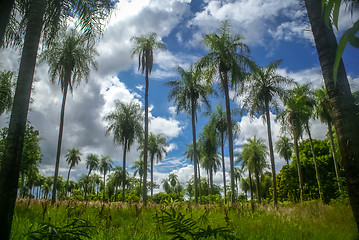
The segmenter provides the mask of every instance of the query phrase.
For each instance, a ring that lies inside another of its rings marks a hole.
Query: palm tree
[[[107,173],[111,170],[113,166],[113,162],[109,155],[105,155],[107,156],[101,156],[100,162],[99,165],[99,169],[101,173],[102,175],[103,173],[104,188],[103,197],[103,201],[105,200],[106,178]]]
[[[164,155],[168,154],[167,153],[166,147],[168,147],[168,145],[165,137],[161,134],[155,134],[151,133],[149,134],[148,143],[148,152],[150,157],[151,179],[151,197],[153,197],[153,178],[154,160],[155,156],[157,160],[157,163],[163,159]],[[140,149],[144,150],[143,149],[144,147],[144,143],[143,138],[140,142],[139,150]],[[143,155],[143,150],[141,153],[142,157]]]
[[[338,169],[336,152],[334,144],[332,128],[332,113],[328,95],[326,90],[323,85],[320,89],[315,90],[315,99],[316,103],[315,110],[315,116],[320,119],[320,121],[327,124],[329,137],[330,139],[331,146],[334,165],[336,176],[338,187],[340,191],[341,189],[341,185],[339,179],[339,173]]]
[[[315,1],[305,0],[305,4],[307,11],[319,58],[324,80],[333,114],[333,122],[337,133],[340,150],[342,157],[342,161],[347,181],[349,198],[358,229],[359,229],[359,154],[358,150],[359,142],[359,124],[357,112],[351,92],[343,62],[340,60],[336,82],[333,77],[333,68],[335,61],[336,52],[338,45],[332,28],[326,26],[322,16],[322,6],[321,1]]]
[[[21,155],[29,105],[38,48],[44,23],[47,23],[44,29],[49,43],[56,37],[56,32],[61,24],[65,22],[67,17],[76,17],[77,21],[76,24],[86,32],[96,33],[103,28],[103,19],[107,17],[114,4],[109,1],[102,1],[94,6],[92,1],[78,1],[72,2],[64,0],[57,4],[50,4],[46,6],[47,1],[43,0],[32,0],[29,5],[27,14],[24,41],[18,74],[18,78],[13,101],[12,114],[10,118],[9,129],[9,136],[6,143],[5,150],[5,154],[3,158],[0,177],[0,195],[3,196],[0,201],[0,222],[4,229],[0,235],[0,239],[8,239],[11,231],[12,219],[16,199],[19,176],[19,168],[21,160]],[[47,17],[44,22],[45,10],[50,10]],[[5,20],[4,24],[9,21]]]
[[[127,178],[128,174],[126,170],[125,173],[125,177],[123,177],[123,167],[119,166],[121,165],[117,165],[113,168],[112,169],[112,173],[113,185],[115,189],[115,201],[117,201],[118,193],[118,187],[122,185],[124,189],[127,184]],[[123,197],[124,195],[124,191],[122,194],[122,202],[124,202],[125,201]]]
[[[68,191],[68,186],[70,174],[71,169],[81,161],[81,155],[80,150],[73,147],[74,148],[69,149],[68,152],[65,157],[66,157],[66,161],[70,166],[68,173],[68,175],[66,185],[66,194]]]
[[[284,104],[285,104],[284,109],[277,117],[281,122],[283,132],[288,132],[292,135],[294,142],[294,148],[296,156],[297,167],[298,175],[300,190],[300,194],[301,202],[303,199],[303,182],[301,169],[299,153],[298,146],[298,139],[302,136],[303,130],[303,124],[301,112],[303,110],[302,103],[298,104],[298,98],[293,97],[289,97],[285,99]]]
[[[253,139],[247,139],[247,143],[243,144],[242,148],[241,157],[242,158],[244,163],[247,167],[249,171],[254,173],[256,180],[256,192],[257,198],[259,203],[261,203],[260,187],[260,175],[262,174],[263,170],[266,166],[265,158],[268,153],[267,151],[267,147],[264,142],[265,141],[261,138],[256,138],[256,136],[255,135]]]
[[[315,151],[311,135],[311,133],[309,125],[309,121],[310,119],[313,115],[315,105],[314,92],[310,90],[310,85],[308,84],[302,84],[304,85],[299,85],[294,88],[288,92],[292,95],[291,97],[297,98],[296,101],[299,106],[301,106],[301,110],[300,113],[305,131],[306,131],[309,137],[310,143],[313,159],[316,175],[316,179],[317,181],[320,198],[321,200],[323,199],[323,195],[320,182],[320,176],[317,164]]]
[[[71,30],[69,33],[65,34],[54,43],[53,47],[45,50],[42,54],[40,58],[41,61],[47,61],[49,65],[49,74],[50,74],[52,83],[55,83],[57,78],[62,90],[63,95],[60,118],[60,123],[55,168],[54,181],[55,186],[58,173],[59,167],[64,121],[65,107],[68,89],[72,94],[74,86],[78,85],[84,77],[87,83],[88,80],[91,66],[97,66],[93,59],[95,53],[94,44],[84,37],[79,35],[75,30]],[[56,198],[56,187],[53,188],[52,202],[55,202]]]
[[[289,165],[289,161],[292,155],[292,153],[293,143],[291,143],[289,138],[285,136],[281,136],[277,142],[276,141],[276,146],[275,148],[276,150],[279,154],[279,156],[285,159],[287,165]]]
[[[234,167],[234,174],[237,190],[236,188],[237,195],[238,197],[239,191],[239,182],[242,177],[243,172],[243,168],[238,167]]]
[[[220,161],[218,155],[217,156],[218,142],[218,138],[215,126],[209,122],[209,123],[202,128],[202,132],[199,137],[199,149],[201,157],[201,161],[202,165],[207,171],[209,174],[209,179],[211,191],[211,195],[213,192],[213,173],[216,173],[220,165]]]
[[[17,194],[22,151],[24,140],[25,129],[28,109],[30,101],[30,95],[37,55],[38,45],[40,39],[43,22],[43,17],[45,10],[46,0],[32,0],[29,9],[28,22],[24,39],[24,42],[18,75],[17,86],[15,92],[9,126],[8,136],[6,142],[3,158],[1,162],[0,185],[0,195],[2,196],[0,200],[0,223],[3,229],[0,233],[0,239],[10,239],[12,220]],[[32,43],[37,41],[37,45]]]
[[[123,169],[122,182],[125,182],[126,172],[126,153],[129,152],[131,147],[136,139],[140,139],[143,132],[142,123],[143,119],[142,115],[142,111],[140,105],[133,102],[129,104],[125,104],[115,100],[115,111],[111,113],[104,117],[104,120],[108,122],[109,124],[106,131],[106,135],[112,133],[113,137],[113,142],[116,144],[122,145],[124,149],[123,156]],[[125,186],[123,183],[122,188],[122,201],[125,202]]]
[[[88,177],[86,182],[85,183],[84,195],[84,199],[86,202],[87,192],[87,188],[89,177],[92,171],[98,169],[99,165],[99,160],[100,162],[98,155],[92,153],[88,155],[86,159],[86,169],[88,169],[89,170],[87,176]]]
[[[142,74],[146,73],[145,74],[146,87],[145,88],[145,124],[144,145],[144,166],[147,166],[148,150],[148,100],[149,78],[149,73],[150,75],[152,70],[153,64],[153,50],[160,49],[165,50],[166,48],[164,44],[156,40],[156,33],[152,33],[147,36],[133,37],[130,39],[136,43],[132,50],[132,57],[138,54],[138,64],[139,62],[138,70],[142,69]],[[143,195],[143,199],[145,206],[147,201],[147,171],[144,172]]]
[[[212,91],[208,85],[205,85],[201,79],[202,74],[199,70],[191,65],[188,71],[186,71],[182,68],[178,66],[178,71],[182,79],[171,81],[166,83],[167,86],[171,87],[171,89],[168,98],[170,100],[174,100],[174,104],[177,108],[177,113],[181,111],[185,112],[191,116],[192,124],[192,133],[193,155],[194,168],[195,202],[198,203],[198,190],[197,167],[198,163],[196,135],[196,124],[197,110],[200,110],[200,105],[205,104],[209,108],[210,104],[206,96],[212,92]]]
[[[140,158],[140,159],[134,162],[134,164],[131,169],[136,171],[134,171],[134,176],[136,176],[138,174],[140,177],[140,188],[141,188],[143,180],[144,170],[144,163],[143,158]],[[148,167],[147,165],[146,171],[149,171]]]
[[[9,111],[11,109],[12,103],[12,82],[13,72],[9,71],[5,72],[6,71],[0,71],[0,117],[5,111]]]
[[[246,179],[242,178],[240,184],[241,184],[241,188],[243,192],[244,190],[246,201],[248,198],[248,191],[251,191],[251,194],[252,192],[250,188],[250,186],[249,182],[252,181],[248,178]]]
[[[274,204],[277,205],[276,176],[275,163],[271,130],[270,113],[270,107],[277,112],[279,107],[278,99],[283,99],[286,94],[285,86],[287,86],[294,83],[292,79],[287,78],[280,75],[276,72],[281,60],[270,62],[267,68],[256,66],[253,67],[253,73],[249,76],[241,89],[241,93],[245,96],[243,104],[243,108],[249,111],[249,116],[253,118],[256,114],[261,115],[264,120],[266,120],[267,128],[267,132],[270,156],[274,194]]]
[[[224,157],[224,144],[227,131],[227,125],[226,114],[221,104],[217,104],[219,105],[216,105],[215,110],[210,116],[210,121],[209,119],[210,124],[214,125],[217,131],[218,131],[219,139],[221,146],[222,167],[223,180],[224,188],[224,192],[225,204],[227,201],[226,195],[227,197],[226,185],[225,164]]]
[[[183,189],[183,188],[178,180],[178,176],[176,174],[172,173],[170,173],[168,177],[169,178],[165,178],[162,180],[163,188],[164,188],[166,193],[181,193]]]
[[[201,185],[200,165],[201,160],[200,158],[200,154],[198,150],[196,147],[197,151],[196,155],[198,159],[197,161],[197,165],[194,165],[194,168],[197,168],[198,178],[198,192],[200,200],[200,204],[202,204],[202,200]],[[193,143],[189,143],[185,145],[187,146],[187,147],[184,153],[185,157],[190,160],[191,164],[192,163],[194,162],[194,158]],[[196,142],[196,146],[198,146],[198,142]],[[193,181],[194,184],[194,179],[192,179]],[[195,185],[193,184],[194,185],[190,187],[192,187]],[[193,190],[195,190],[194,188]]]
[[[237,34],[233,35],[229,32],[229,22],[225,20],[220,28],[218,34],[216,33],[207,34],[203,39],[203,43],[208,49],[210,53],[203,57],[198,62],[198,67],[207,69],[204,75],[209,82],[219,78],[221,88],[224,93],[225,97],[227,120],[227,124],[228,132],[227,130],[230,162],[230,171],[234,173],[233,146],[233,140],[232,123],[229,93],[229,88],[235,89],[237,86],[239,81],[246,75],[245,71],[245,67],[252,64],[249,58],[249,49],[242,41],[243,38]],[[234,176],[231,175],[231,188],[232,192],[235,192]],[[235,194],[232,194],[232,202],[235,202]]]

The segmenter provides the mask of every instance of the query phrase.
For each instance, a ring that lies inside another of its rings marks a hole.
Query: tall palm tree
[[[69,149],[68,152],[65,157],[66,157],[66,161],[70,166],[68,173],[66,185],[66,194],[68,191],[68,186],[70,174],[71,169],[81,161],[81,155],[80,150],[73,147],[74,148]]]
[[[165,137],[161,134],[155,134],[151,133],[149,134],[148,143],[148,152],[150,157],[150,161],[151,181],[151,197],[153,197],[153,177],[154,161],[155,156],[157,160],[157,163],[163,159],[164,155],[168,154],[167,153],[166,147],[168,147],[168,144]],[[144,150],[144,143],[143,138],[140,142],[139,150],[140,149]],[[143,155],[143,150],[141,153],[142,157]]]
[[[246,75],[245,70],[246,66],[254,64],[249,60],[249,48],[242,42],[243,38],[237,34],[233,35],[230,33],[229,26],[229,21],[224,21],[221,26],[218,34],[216,33],[207,34],[203,39],[203,43],[208,49],[210,53],[200,59],[197,64],[201,69],[206,69],[206,73],[204,75],[207,79],[209,81],[219,78],[219,83],[225,96],[227,120],[227,129],[230,163],[230,171],[234,173],[233,144],[233,140],[232,123],[229,93],[229,88],[235,89],[238,85],[238,82]],[[232,192],[235,192],[235,187],[234,176],[231,175],[231,188]],[[232,194],[232,202],[235,202],[235,194]]]
[[[276,176],[275,164],[271,128],[270,115],[271,107],[274,111],[278,111],[279,104],[277,100],[285,98],[286,92],[285,87],[294,83],[292,79],[282,76],[276,72],[281,60],[270,62],[266,69],[255,65],[252,70],[253,72],[246,80],[241,90],[242,95],[245,95],[243,106],[244,109],[248,109],[250,117],[255,117],[257,113],[266,121],[267,129],[267,133],[269,148],[274,192],[274,204],[277,205]]]
[[[224,192],[225,204],[227,201],[226,195],[227,197],[226,185],[225,164],[224,157],[224,147],[225,139],[227,131],[227,126],[226,113],[223,108],[221,104],[217,104],[219,105],[216,105],[215,109],[216,110],[211,113],[209,122],[210,124],[215,126],[215,127],[218,132],[219,139],[221,146],[222,169],[223,179],[224,188]]]
[[[86,168],[89,170],[87,176],[87,181],[85,183],[84,195],[84,199],[86,202],[87,192],[87,188],[89,177],[92,171],[98,169],[99,165],[99,163],[100,159],[99,159],[98,155],[90,153],[86,158]]]
[[[197,168],[198,178],[198,192],[200,200],[200,204],[202,204],[202,200],[201,185],[200,165],[201,160],[200,158],[200,154],[198,150],[198,148],[196,148],[197,150],[196,157],[197,155],[197,165],[194,165],[194,168]],[[191,163],[194,163],[194,152],[193,143],[190,143],[186,144],[187,147],[184,153],[185,157],[190,160]],[[198,142],[196,142],[196,146],[198,146]],[[194,184],[190,187],[192,188],[194,185]],[[194,178],[193,180],[192,178],[193,182],[194,183]]]
[[[13,214],[16,198],[19,175],[19,170],[24,136],[31,91],[37,56],[42,30],[46,33],[53,36],[45,39],[49,39],[48,44],[55,38],[56,32],[69,16],[74,17],[78,20],[76,24],[86,32],[96,33],[102,29],[103,21],[114,6],[113,2],[105,0],[100,2],[94,6],[92,1],[68,1],[64,0],[56,4],[50,4],[46,6],[47,1],[43,0],[32,0],[29,5],[27,14],[24,41],[18,75],[18,79],[13,102],[12,112],[9,125],[9,135],[6,142],[5,150],[5,154],[3,158],[0,177],[0,192],[3,197],[0,201],[0,221],[5,230],[0,233],[0,239],[8,239],[10,235]],[[44,10],[50,10],[46,15]],[[47,23],[43,29],[44,23]]]
[[[145,122],[144,145],[144,166],[147,166],[148,150],[148,98],[149,80],[149,76],[151,73],[153,66],[154,59],[153,58],[153,50],[160,49],[165,50],[166,48],[164,44],[156,40],[156,36],[157,37],[156,33],[152,33],[146,36],[143,35],[139,37],[132,37],[130,41],[134,41],[134,46],[132,50],[132,57],[138,54],[138,70],[142,69],[142,74],[146,73],[145,74],[145,79],[146,83],[145,90]],[[145,206],[147,201],[147,171],[144,172],[143,195],[143,199]]]
[[[267,147],[264,142],[265,141],[261,138],[256,138],[256,136],[255,135],[253,139],[247,139],[247,143],[243,144],[242,148],[243,148],[241,155],[242,158],[244,163],[250,171],[254,173],[256,180],[256,192],[257,198],[259,203],[261,203],[260,187],[260,175],[262,174],[263,170],[266,166],[265,158],[268,153],[267,151]]]
[[[323,85],[320,89],[315,90],[315,99],[316,103],[315,110],[315,116],[320,119],[320,121],[326,124],[327,124],[329,137],[330,139],[331,146],[334,165],[336,176],[338,187],[340,191],[341,189],[341,185],[339,179],[339,173],[338,169],[336,152],[334,144],[332,128],[332,120],[333,122],[332,116],[331,105],[330,107],[329,98],[326,90]]]
[[[49,65],[49,73],[51,77],[51,83],[56,83],[57,79],[63,93],[62,104],[61,108],[60,121],[55,169],[54,180],[54,185],[56,185],[59,167],[62,141],[65,109],[67,94],[68,90],[73,93],[73,88],[79,84],[84,77],[87,83],[90,73],[91,66],[97,67],[93,59],[94,58],[95,50],[93,42],[83,36],[79,35],[75,30],[71,30],[70,32],[65,34],[54,43],[53,47],[45,50],[41,55],[41,61],[47,61]],[[53,188],[52,202],[55,202],[56,198],[56,187]]]
[[[216,173],[220,165],[220,161],[218,155],[217,156],[218,142],[218,138],[215,126],[209,122],[209,123],[202,128],[202,132],[199,137],[199,150],[201,154],[201,160],[202,166],[206,169],[209,174],[209,179],[211,191],[211,195],[213,192],[213,173]]]
[[[279,154],[279,156],[285,159],[287,165],[289,165],[289,161],[292,155],[293,143],[291,143],[289,138],[285,136],[281,136],[277,142],[275,143],[276,147],[275,148],[276,150]]]
[[[103,196],[103,201],[105,200],[105,196],[106,182],[106,176],[108,172],[110,172],[113,166],[113,162],[109,155],[105,155],[107,156],[101,156],[100,162],[99,165],[99,169],[101,173],[102,174],[103,174],[104,189]]]
[[[8,239],[10,234],[12,219],[16,198],[16,193],[19,176],[20,157],[22,149],[31,91],[37,56],[37,52],[41,37],[42,30],[50,36],[45,38],[49,44],[55,38],[56,32],[69,16],[74,17],[78,20],[75,24],[87,32],[96,33],[102,29],[104,19],[112,8],[114,4],[107,0],[99,2],[94,6],[92,1],[59,1],[58,4],[47,4],[53,1],[37,0],[33,0],[28,4],[23,4],[28,6],[25,16],[27,17],[26,21],[24,41],[21,58],[17,84],[15,92],[9,127],[9,134],[5,149],[6,154],[2,163],[4,173],[0,174],[0,192],[3,197],[0,201],[1,208],[0,213],[0,221],[5,230],[1,232],[1,239]],[[49,10],[46,14],[45,15],[45,10]],[[1,13],[2,17],[7,17]]]
[[[123,169],[122,182],[125,182],[126,174],[126,153],[129,152],[131,147],[136,139],[140,139],[143,132],[142,123],[143,119],[142,112],[140,105],[133,102],[126,104],[122,103],[118,101],[115,101],[115,111],[111,113],[104,117],[104,120],[108,122],[109,124],[106,131],[106,136],[112,133],[113,137],[113,142],[123,146]],[[122,201],[125,202],[125,186],[123,183],[122,188]]]
[[[316,159],[316,156],[310,129],[309,125],[309,121],[313,116],[315,104],[314,93],[310,88],[310,84],[303,84],[295,87],[289,91],[289,94],[291,94],[293,98],[297,98],[296,103],[301,106],[301,110],[300,113],[302,120],[304,128],[309,137],[310,143],[313,159],[316,175],[316,179],[317,181],[320,198],[322,201],[323,197],[323,193],[321,188],[320,177],[320,176]]]
[[[191,116],[192,126],[192,133],[193,155],[194,168],[195,202],[198,203],[198,189],[197,168],[198,162],[197,149],[196,128],[197,110],[201,110],[200,109],[201,104],[205,104],[209,108],[210,104],[206,96],[212,92],[210,87],[201,81],[202,74],[199,69],[195,68],[191,65],[187,72],[182,68],[178,66],[178,71],[180,75],[181,79],[172,81],[166,83],[171,89],[168,98],[170,100],[174,100],[174,104],[177,108],[177,113],[183,111]]]
[[[17,194],[22,151],[24,140],[25,129],[30,98],[31,89],[37,55],[38,45],[40,39],[43,22],[43,17],[45,10],[46,0],[32,0],[29,7],[28,22],[25,33],[24,42],[18,75],[17,85],[13,101],[12,112],[10,118],[9,129],[0,170],[0,195],[3,196],[0,200],[0,225],[4,227],[0,233],[0,239],[10,239],[12,220]]]
[[[284,110],[280,113],[279,113],[277,117],[280,121],[282,126],[282,132],[288,132],[292,135],[294,142],[294,148],[296,156],[297,167],[299,184],[300,188],[300,196],[301,202],[303,199],[303,181],[301,168],[300,161],[298,146],[298,139],[302,136],[303,130],[303,124],[301,112],[303,110],[302,103],[297,102],[298,98],[293,97],[289,97],[284,100]]]
[[[344,65],[340,60],[336,82],[333,77],[333,68],[335,61],[336,52],[338,45],[332,28],[326,26],[322,16],[322,8],[321,1],[315,1],[305,0],[305,4],[307,11],[318,54],[324,80],[333,114],[333,122],[337,133],[340,150],[342,157],[342,161],[347,181],[349,198],[358,229],[359,229],[359,153],[358,149],[359,143],[359,124],[357,112],[351,92]]]
[[[9,71],[5,72],[6,71],[0,71],[0,117],[5,111],[9,111],[11,109],[12,103],[12,82],[13,72]]]

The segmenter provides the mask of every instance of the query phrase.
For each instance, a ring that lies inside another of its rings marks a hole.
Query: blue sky
[[[116,164],[122,164],[122,147],[112,145],[112,137],[105,137],[105,124],[101,119],[113,109],[115,98],[126,103],[133,100],[144,106],[144,77],[137,69],[137,58],[132,59],[130,55],[132,46],[131,37],[156,31],[159,40],[167,46],[167,51],[156,51],[154,57],[154,65],[150,81],[149,97],[150,111],[150,131],[164,134],[170,144],[166,158],[155,167],[155,181],[159,183],[171,172],[177,174],[182,183],[188,180],[193,172],[193,166],[183,156],[185,144],[192,140],[190,119],[184,114],[176,114],[173,103],[167,101],[168,89],[163,83],[178,78],[177,65],[186,68],[208,52],[200,42],[205,34],[215,32],[222,20],[230,20],[232,33],[237,33],[244,37],[244,42],[251,48],[251,56],[259,65],[264,66],[273,60],[283,59],[277,73],[290,77],[301,83],[311,82],[313,87],[318,88],[323,83],[317,55],[304,9],[297,0],[244,0],[238,1],[224,0],[220,1],[160,0],[133,0],[131,1],[119,1],[107,24],[104,34],[98,46],[98,71],[93,70],[88,84],[82,83],[68,98],[66,107],[64,133],[60,172],[64,177],[68,169],[64,159],[67,149],[77,146],[83,154],[82,162],[72,170],[71,178],[76,179],[86,172],[85,158],[88,153],[109,154]],[[46,64],[37,65],[35,77],[34,90],[32,94],[33,102],[30,107],[29,120],[34,127],[40,130],[42,138],[41,146],[44,156],[40,168],[43,175],[52,175],[54,171],[56,147],[61,103],[61,94],[59,86],[50,84]],[[250,120],[247,116],[235,116],[236,121],[240,121],[241,133],[235,140],[235,150],[240,152],[240,145],[244,143],[246,138],[256,136],[266,139],[266,128],[261,119]],[[357,66],[358,50],[348,47],[344,54],[344,60],[353,92],[358,90],[359,70]],[[2,49],[0,55],[0,68],[17,71],[19,59],[19,51],[10,49]],[[339,28],[346,29],[353,24],[353,19],[359,19],[356,12],[352,18],[342,7]],[[311,122],[313,138],[324,139],[326,132],[326,127],[316,120]],[[128,156],[128,167],[139,158],[136,142]],[[275,115],[272,115],[272,128],[274,142],[280,134],[280,125],[274,121]],[[199,113],[197,134],[208,120]],[[275,155],[276,168],[278,172],[285,161]],[[8,114],[0,117],[0,127],[7,126]],[[219,171],[215,176],[215,183],[221,184],[222,175]],[[224,101],[223,97],[211,98],[213,105]],[[240,107],[240,99],[233,99],[232,108]],[[335,32],[339,37],[343,32]],[[229,164],[226,157],[227,170]]]

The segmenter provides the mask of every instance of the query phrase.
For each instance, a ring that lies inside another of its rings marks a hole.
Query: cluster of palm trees
[[[22,53],[9,125],[9,130],[2,161],[0,176],[0,225],[5,227],[0,234],[0,239],[9,239],[12,219],[16,198],[26,123],[34,72],[37,60],[38,47],[42,36],[44,50],[44,60],[49,62],[52,79],[58,78],[63,92],[63,100],[60,123],[57,158],[59,160],[62,138],[62,127],[67,91],[73,87],[82,77],[86,77],[92,63],[93,39],[103,28],[103,21],[113,7],[115,2],[108,0],[96,1],[95,5],[90,1],[63,0],[59,1],[31,0],[28,5],[18,1],[11,0],[2,2],[0,6],[0,44],[9,43],[18,44],[23,38]],[[202,103],[208,103],[201,92],[196,92],[200,88],[205,90],[206,94],[211,91],[209,85],[217,82],[225,97],[228,146],[230,165],[230,172],[234,173],[233,137],[230,100],[230,90],[238,91],[251,70],[252,78],[257,66],[250,60],[248,47],[242,43],[240,35],[232,35],[229,31],[228,23],[224,23],[218,33],[207,34],[202,41],[210,52],[198,61],[183,77],[192,79],[172,84],[173,88],[178,88],[178,94],[170,93],[180,112],[183,110],[190,114],[192,119],[195,200],[198,201],[198,162],[195,125],[196,113]],[[347,181],[349,196],[356,221],[359,227],[359,124],[357,112],[351,92],[343,62],[335,59],[337,43],[332,27],[327,27],[322,17],[322,6],[321,1],[304,0],[312,30],[322,70],[333,122],[335,127]],[[144,166],[147,166],[149,146],[148,117],[148,97],[149,77],[153,64],[153,49],[163,49],[164,45],[156,40],[156,36],[153,34],[147,37],[134,37],[135,47],[132,55],[139,55],[139,69],[146,75],[144,140],[143,153]],[[68,18],[74,18],[84,35],[77,38],[74,34],[62,42],[68,44],[66,50],[75,49],[83,39],[86,43],[84,51],[79,51],[80,56],[89,56],[88,61],[80,61],[67,55],[51,55],[63,45],[57,43],[60,38],[58,33]],[[299,158],[296,144],[303,131],[297,127],[304,123],[304,130],[309,134],[308,126],[302,118],[305,114],[298,117],[294,110],[298,101],[310,105],[308,99],[288,99],[284,101],[285,109],[280,118],[288,122],[293,139],[297,162]],[[272,98],[264,98],[264,102],[254,108],[256,113],[263,116],[267,120],[269,151],[271,162],[273,184],[275,188],[275,169],[271,141],[269,112],[268,108]],[[146,204],[147,190],[147,181],[143,181],[143,199]],[[231,192],[235,192],[235,174],[231,174]],[[11,17],[19,17],[21,21],[11,21]],[[300,168],[298,167],[299,182],[301,186]],[[147,179],[147,171],[143,171],[144,179]],[[318,187],[320,184],[320,177],[317,173]],[[52,195],[56,198],[56,187]],[[355,1],[347,1],[355,6]],[[60,166],[57,159],[56,168]],[[57,178],[55,170],[54,183]],[[233,202],[236,194],[232,194]],[[333,75],[334,65],[336,74]],[[356,40],[350,42],[355,45]]]

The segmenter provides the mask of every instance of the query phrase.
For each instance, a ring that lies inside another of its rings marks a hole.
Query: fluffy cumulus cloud
[[[217,0],[215,1],[205,1],[207,2],[202,11],[195,14],[189,25],[199,29],[200,33],[196,33],[193,38],[193,43],[197,43],[201,39],[203,34],[206,33],[215,31],[221,21],[231,19],[232,28],[234,29],[246,38],[245,42],[251,45],[264,44],[264,39],[268,33],[277,33],[274,35],[279,35],[282,27],[274,25],[280,20],[287,25],[296,20],[297,21],[303,17],[303,11],[296,0],[290,0],[286,1],[274,0],[262,1],[258,0],[222,1]],[[287,33],[294,34],[299,31],[297,24],[294,28],[287,28]]]
[[[133,1],[121,1],[117,4],[114,12],[113,12],[98,49],[100,54],[99,61],[100,70],[101,74],[115,74],[122,70],[126,70],[136,61],[131,58],[131,51],[132,47],[131,38],[135,36],[139,36],[153,32],[157,33],[159,40],[168,35],[171,31],[189,11],[189,6],[188,1],[158,1],[160,0],[152,1],[135,0]]]

